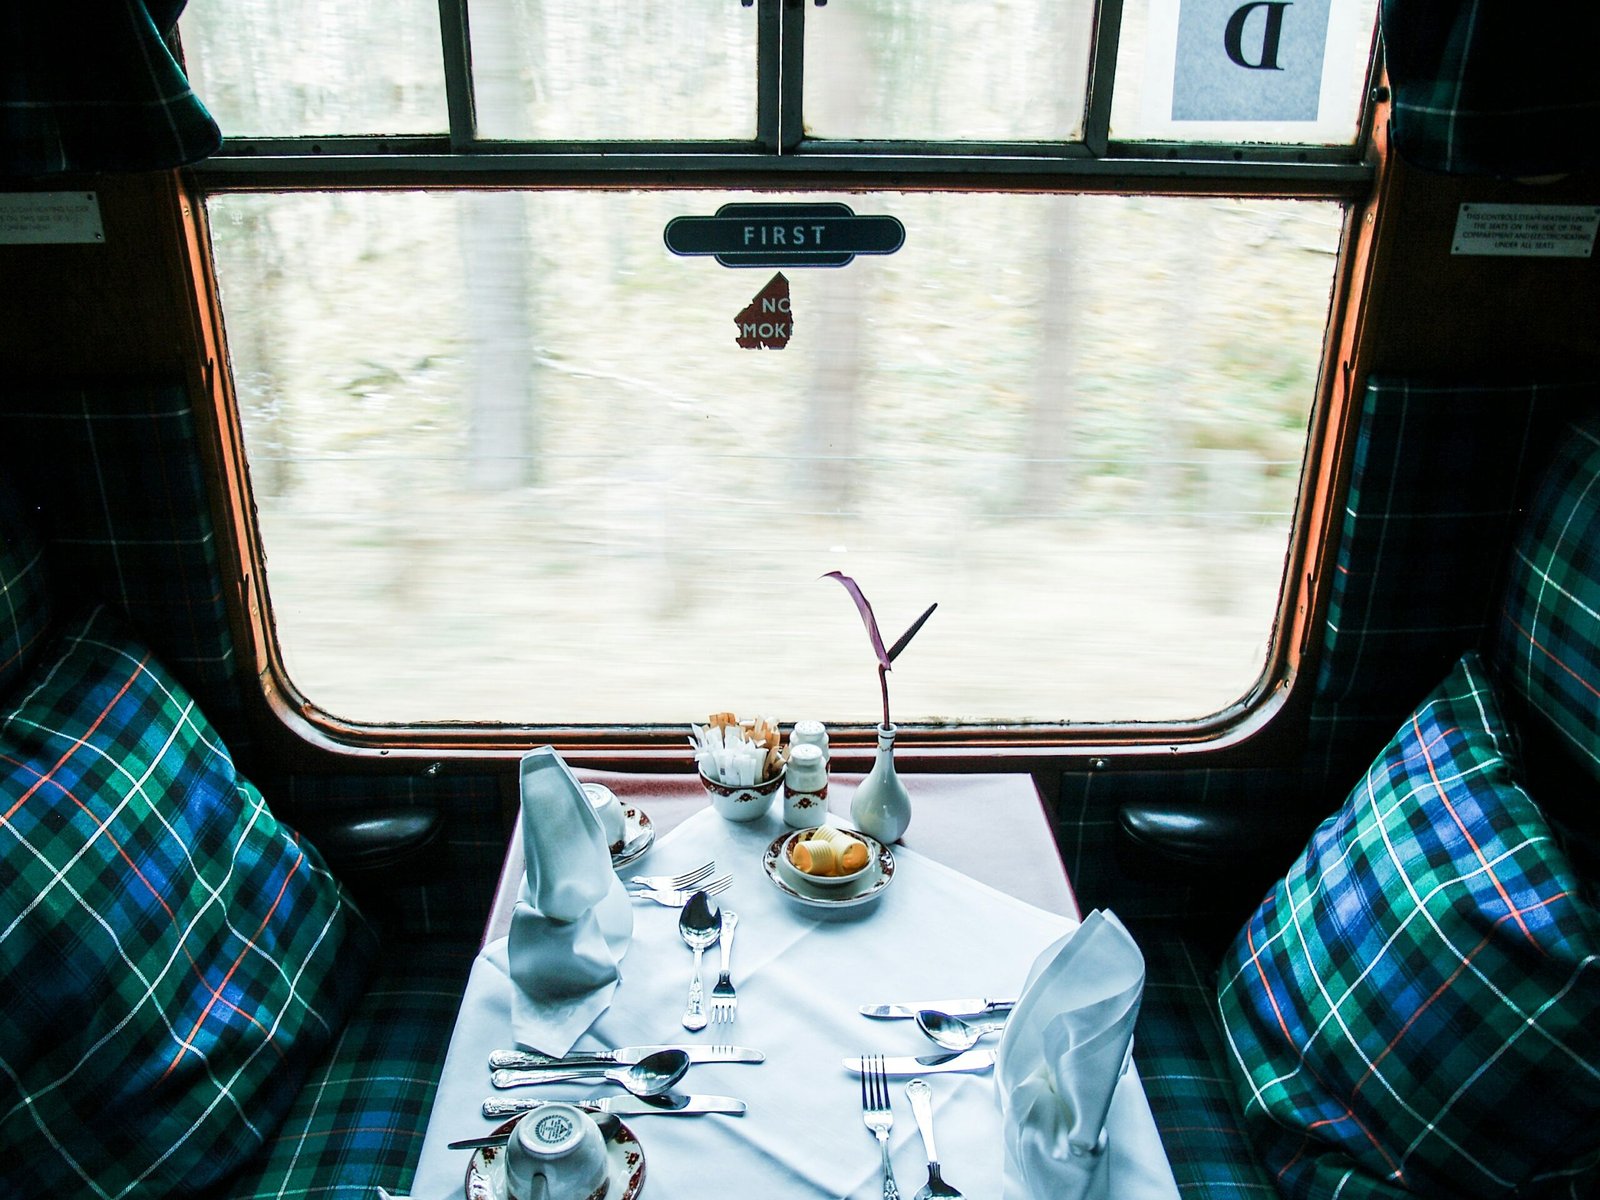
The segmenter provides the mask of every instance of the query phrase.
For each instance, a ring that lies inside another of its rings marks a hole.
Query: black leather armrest
[[[1200,808],[1159,798],[1125,802],[1119,809],[1119,824],[1124,834],[1137,847],[1171,863],[1204,869],[1233,868],[1246,864],[1280,873],[1305,844],[1306,828],[1292,811],[1265,812],[1261,805],[1244,802]]]
[[[424,873],[430,850],[440,841],[444,824],[442,814],[432,806],[409,806],[338,814],[325,819],[309,818],[301,826],[303,833],[318,847],[333,873],[354,887],[375,884],[390,886],[416,882]]]

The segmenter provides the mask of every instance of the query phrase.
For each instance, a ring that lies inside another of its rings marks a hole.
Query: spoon
[[[923,1141],[929,1172],[928,1181],[916,1194],[913,1200],[962,1200],[962,1193],[943,1180],[934,1137],[930,1086],[922,1078],[914,1078],[907,1086],[906,1092],[910,1100],[915,1120]]]
[[[683,1027],[692,1030],[702,1030],[709,1021],[704,1006],[704,994],[701,968],[704,951],[718,941],[721,933],[722,919],[720,910],[705,890],[697,890],[682,910],[679,922],[680,936],[695,954],[687,1005],[682,1018]]]
[[[682,1078],[689,1066],[689,1055],[681,1049],[664,1049],[645,1056],[631,1066],[605,1069],[596,1066],[554,1071],[541,1069],[531,1070],[515,1070],[503,1069],[492,1072],[491,1082],[496,1089],[586,1079],[603,1079],[619,1085],[636,1096],[651,1097],[667,1091]]]
[[[923,1033],[942,1048],[957,1052],[968,1050],[987,1034],[1001,1030],[1010,1014],[1009,1010],[991,1016],[978,1016],[966,1019],[936,1010],[920,1010],[916,1016],[916,1022]]]

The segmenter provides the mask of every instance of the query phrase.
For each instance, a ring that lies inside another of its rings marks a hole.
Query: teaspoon
[[[704,996],[701,966],[704,951],[719,940],[722,926],[722,914],[706,890],[698,890],[693,894],[680,915],[679,930],[683,940],[694,951],[694,962],[687,1005],[682,1018],[683,1027],[692,1030],[702,1030],[708,1022],[704,1006]]]
[[[650,1053],[631,1066],[607,1069],[596,1066],[566,1070],[498,1070],[491,1073],[491,1082],[496,1089],[584,1079],[603,1079],[621,1086],[636,1096],[651,1097],[667,1091],[682,1078],[690,1065],[686,1051],[675,1049],[666,1049]]]
[[[971,1048],[985,1035],[1003,1029],[1009,1010],[994,1015],[963,1018],[935,1010],[920,1010],[916,1016],[916,1022],[923,1033],[942,1048],[956,1052],[964,1051]]]

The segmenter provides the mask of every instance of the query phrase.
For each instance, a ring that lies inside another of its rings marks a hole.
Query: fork
[[[629,896],[635,899],[645,899],[664,906],[678,908],[684,907],[696,892],[690,890],[656,889],[641,889],[629,891]],[[719,894],[731,886],[732,879],[731,875],[723,875],[706,883],[699,889],[713,895]]]
[[[630,889],[643,888],[653,890],[691,890],[714,873],[715,865],[714,860],[699,867],[676,876],[653,876],[637,875],[630,878],[628,884]]]
[[[737,1002],[736,990],[730,979],[729,962],[734,932],[738,923],[738,913],[724,909],[721,942],[721,966],[718,980],[711,992],[711,1019],[713,1023],[731,1023],[736,1018]]]
[[[862,1055],[862,1106],[864,1124],[877,1138],[881,1150],[883,1185],[882,1190],[883,1200],[900,1200],[900,1194],[894,1174],[889,1151],[888,1136],[893,1124],[892,1108],[882,1055]]]

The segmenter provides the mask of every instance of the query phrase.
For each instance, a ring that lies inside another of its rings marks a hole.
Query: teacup
[[[604,1200],[609,1189],[608,1163],[604,1135],[592,1117],[577,1106],[561,1102],[546,1102],[526,1113],[512,1130],[505,1152],[506,1200]]]
[[[751,785],[734,785],[717,782],[700,773],[701,782],[710,797],[713,808],[724,818],[739,822],[754,821],[767,813],[775,797],[783,787],[785,772],[780,769],[775,775],[759,783]]]
[[[623,806],[618,798],[609,788],[597,783],[584,783],[582,787],[600,821],[603,834],[612,853],[621,851],[625,833],[625,815]]]

